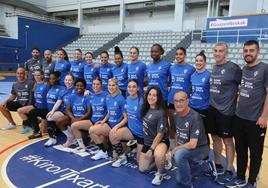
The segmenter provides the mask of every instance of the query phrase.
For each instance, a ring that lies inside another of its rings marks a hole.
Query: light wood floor
[[[13,130],[5,131],[0,130],[0,163],[1,169],[5,160],[10,154],[18,149],[23,146],[32,142],[32,140],[27,140],[27,135],[24,135],[20,134],[22,127],[18,125],[17,129]],[[259,176],[260,180],[258,183],[258,188],[267,188],[268,186],[268,147],[264,148],[263,160],[261,169],[260,174]],[[1,113],[0,118],[0,128],[6,126],[7,122],[3,117]],[[8,187],[4,182],[2,175],[1,174],[0,181],[0,188],[6,188]],[[21,120],[20,119],[15,112],[14,114],[13,112],[13,116],[17,124],[21,124]],[[4,150],[9,147],[17,143],[22,142],[22,141],[26,141],[24,142],[19,144],[5,151]],[[268,146],[268,140],[266,135],[265,145]]]

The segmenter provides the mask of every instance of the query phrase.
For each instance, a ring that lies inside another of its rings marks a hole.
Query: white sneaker
[[[13,123],[8,123],[6,127],[0,129],[3,130],[7,130],[16,129],[16,125],[12,124]]]
[[[71,151],[73,152],[71,153],[77,153],[75,154],[80,153],[86,152],[86,148],[84,148],[77,146],[79,147],[77,147]]]
[[[57,142],[58,141],[54,138],[49,138],[48,141],[43,145],[47,147],[48,147],[56,144]]]
[[[96,160],[103,159],[107,159],[108,158],[108,154],[106,150],[106,152],[104,152],[101,150],[99,150],[95,155],[91,157],[91,159]]]
[[[113,168],[114,167],[118,167],[117,168],[121,166],[122,165],[126,164],[127,162],[127,158],[125,154],[121,154],[123,155],[120,155],[118,159],[112,163]]]
[[[155,172],[155,176],[153,180],[152,179],[152,184],[155,185],[160,185],[163,179],[163,175],[161,173],[157,172],[156,174]]]
[[[65,147],[68,147],[72,145],[76,144],[76,139],[73,137],[67,137],[67,138],[66,142],[62,145]]]

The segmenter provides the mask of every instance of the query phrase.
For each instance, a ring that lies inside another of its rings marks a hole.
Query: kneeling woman
[[[77,93],[70,97],[70,101],[67,104],[66,110],[67,114],[67,115],[70,119],[71,123],[71,127],[85,127],[87,131],[92,124],[89,119],[90,114],[91,112],[90,97],[86,95],[86,97],[84,94],[86,86],[86,81],[82,78],[78,78],[74,83],[76,91],[76,92]],[[79,131],[75,131],[74,133],[79,146],[76,148],[76,152],[85,151],[85,146],[82,139],[81,132]],[[74,137],[69,137],[67,142],[73,143]]]
[[[152,181],[152,184],[156,185],[160,185],[163,179],[162,172],[164,168],[165,159],[165,155],[169,147],[169,140],[167,134],[167,123],[166,114],[163,109],[163,104],[161,90],[157,87],[153,86],[147,91],[142,109],[142,113],[144,136],[144,143],[140,157],[139,162],[139,171],[143,172],[151,170],[152,168],[156,166],[157,170],[155,177]]]
[[[101,149],[92,157],[90,157],[94,160],[97,160],[108,157],[107,151],[104,145],[105,138],[109,136],[109,135],[116,134],[118,129],[124,126],[127,122],[127,114],[125,110],[125,99],[120,93],[120,91],[118,85],[118,81],[115,79],[111,78],[108,82],[108,89],[110,94],[106,97],[106,107],[108,112],[104,119],[98,122],[93,126],[89,129],[90,136],[95,142],[99,147]],[[121,149],[121,148],[114,146],[115,152],[116,150],[117,149]]]
[[[120,142],[123,140],[132,140],[136,139],[138,144],[137,149],[137,161],[139,161],[141,150],[143,146],[143,135],[141,115],[141,110],[143,102],[143,98],[140,97],[138,89],[138,81],[136,80],[130,80],[128,84],[128,93],[129,95],[126,100],[126,109],[128,117],[128,126],[117,129],[116,134],[110,134],[110,140],[111,142],[115,147],[117,154],[120,157],[111,165],[114,167],[119,167],[122,165],[127,163],[127,158],[122,148],[122,146]]]

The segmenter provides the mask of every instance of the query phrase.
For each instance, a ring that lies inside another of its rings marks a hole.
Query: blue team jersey
[[[66,76],[70,71],[71,64],[70,63],[70,62],[63,60],[65,61],[60,61],[56,62],[55,66],[54,71],[59,71],[61,74],[60,79],[60,83],[63,87],[64,85],[64,80]]]
[[[42,109],[47,108],[47,102],[46,98],[49,88],[45,83],[39,83],[38,85],[37,83],[34,93],[35,104],[36,108]]]
[[[85,64],[84,67],[84,78],[86,81],[87,85],[86,89],[90,91],[92,93],[94,92],[92,86],[94,78],[99,77],[99,68],[95,68],[95,64],[93,63],[91,64]]]
[[[76,80],[79,78],[84,78],[84,68],[85,62],[83,61],[74,61],[70,63],[71,65],[70,72],[73,76],[75,81]]]
[[[139,92],[141,96],[144,96],[143,86],[144,82],[144,78],[147,76],[146,73],[146,65],[141,61],[137,61],[136,63],[132,63],[128,64],[128,81],[132,79],[134,79],[138,81]]]
[[[106,98],[106,106],[109,116],[108,125],[112,128],[116,125],[122,121],[123,117],[123,113],[126,112],[125,107],[126,102],[125,99],[121,94],[116,94],[118,95],[111,97],[113,96],[108,95]]]
[[[66,114],[66,107],[71,97],[75,95],[76,93],[76,91],[74,87],[70,88],[66,88],[58,97],[58,100],[61,100],[62,101],[62,105],[60,107],[59,111],[64,112],[62,113]]]
[[[70,105],[72,112],[73,116],[76,118],[80,118],[85,115],[90,107],[90,98],[91,97],[82,95],[75,94],[70,97],[70,100],[67,105]]]
[[[111,64],[105,65],[102,64],[100,67],[99,71],[99,75],[102,81],[102,85],[103,91],[108,91],[108,80],[113,77],[113,73],[112,72],[114,67],[115,66]]]
[[[113,77],[117,79],[118,81],[119,89],[121,90],[125,90],[125,91],[127,90],[128,78],[128,65],[124,63],[123,63],[119,66],[114,66],[113,73]]]
[[[192,93],[190,97],[190,106],[195,109],[198,109],[203,110],[208,108],[209,104],[210,88],[210,84],[209,82],[211,73],[207,70],[204,70],[206,71],[200,73],[196,72],[192,74],[191,78],[192,88]]]
[[[195,68],[192,65],[188,64],[181,65],[179,64],[175,64],[173,65],[172,65],[169,72],[170,72],[171,85],[170,88],[168,96],[168,103],[173,104],[174,104],[174,100],[173,98],[176,92],[180,91],[184,91],[188,96],[190,95],[191,85],[191,75],[195,72]]]
[[[164,100],[167,100],[168,90],[168,85],[169,75],[170,63],[162,59],[157,63],[150,63],[147,67],[148,85],[148,89],[153,86],[156,86],[161,90],[163,97]]]
[[[106,104],[106,97],[109,95],[108,92],[103,91],[103,92],[99,94],[93,93],[90,97],[90,101],[92,109],[92,113],[91,120],[94,125],[97,121],[100,121],[104,119],[107,113]]]
[[[47,107],[48,111],[51,111],[52,110],[54,105],[58,99],[61,94],[62,96],[63,91],[64,92],[65,89],[66,88],[60,85],[54,85],[56,86],[52,86],[49,90],[46,97],[47,101]]]
[[[126,109],[128,117],[128,126],[132,133],[137,136],[143,138],[144,133],[143,132],[143,127],[141,115],[141,111],[143,102],[143,99],[141,98],[139,99],[138,97],[136,98],[135,99],[129,96],[128,96],[126,100]]]

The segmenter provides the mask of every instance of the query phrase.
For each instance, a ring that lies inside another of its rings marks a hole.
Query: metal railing
[[[8,12],[4,13],[6,14],[6,17],[11,17],[18,16],[32,19],[37,20],[44,21],[42,22],[54,23],[63,25],[65,24],[65,20],[63,19],[53,17],[49,16],[35,14],[30,12],[23,11],[19,10],[21,11],[16,11]]]
[[[259,41],[259,43],[261,43],[265,41],[268,42],[268,28],[257,28],[255,29],[246,29],[226,30],[208,30],[196,31],[192,32],[192,39],[200,38],[201,41],[209,41],[216,42],[228,40],[231,40],[237,43],[243,42],[243,38],[251,38]]]

